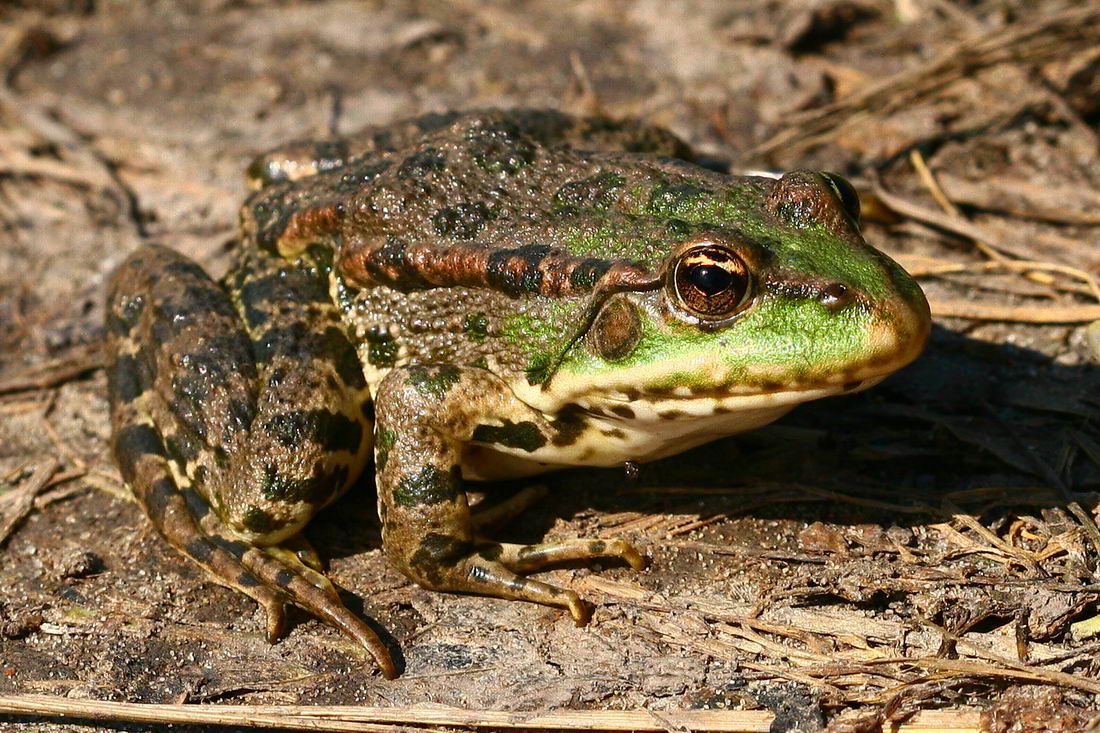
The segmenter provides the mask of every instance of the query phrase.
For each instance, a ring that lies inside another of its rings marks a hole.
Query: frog
[[[576,592],[530,576],[549,566],[611,558],[641,572],[647,559],[627,540],[572,538],[528,544],[494,542],[486,530],[503,512],[470,505],[470,482],[526,477],[568,466],[634,466],[767,424],[802,402],[865,390],[918,357],[930,333],[930,310],[920,287],[899,265],[864,240],[859,227],[859,197],[850,183],[835,173],[799,169],[779,176],[738,176],[698,164],[690,147],[666,129],[641,122],[519,108],[430,114],[334,139],[290,143],[258,156],[249,168],[234,262],[220,280],[172,249],[150,243],[131,254],[112,275],[107,298],[108,378],[113,454],[126,483],[158,534],[220,583],[247,594],[266,612],[266,635],[272,643],[286,634],[286,607],[293,605],[343,632],[372,657],[384,678],[399,674],[388,645],[370,624],[346,607],[303,531],[313,517],[373,470],[384,555],[409,580],[428,590],[477,594],[557,607],[583,626],[592,609]]]

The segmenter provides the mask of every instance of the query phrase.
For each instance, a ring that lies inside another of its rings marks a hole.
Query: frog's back
[[[432,361],[482,365],[499,374],[522,372],[531,366],[518,334],[536,324],[549,333],[564,335],[576,328],[577,313],[596,281],[623,258],[616,256],[551,257],[566,250],[567,239],[584,238],[592,228],[635,228],[634,237],[617,236],[616,241],[664,241],[664,223],[649,221],[642,224],[612,206],[630,182],[665,174],[639,167],[636,154],[643,153],[659,168],[659,157],[689,159],[691,150],[667,130],[635,122],[573,117],[549,110],[512,110],[428,115],[334,141],[293,143],[260,156],[248,171],[256,192],[242,207],[242,227],[249,244],[288,257],[304,256],[333,269],[333,294],[343,310],[372,387],[394,366]],[[431,274],[416,266],[418,259],[438,262]],[[358,282],[346,276],[350,271],[361,273]]]

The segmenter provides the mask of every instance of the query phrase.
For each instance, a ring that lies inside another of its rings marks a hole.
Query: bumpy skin
[[[181,255],[153,246],[137,252],[116,272],[110,291],[108,322],[114,361],[110,376],[114,448],[121,470],[155,526],[180,551],[265,606],[271,638],[282,633],[282,605],[293,602],[347,632],[372,653],[387,678],[397,673],[388,652],[369,626],[346,610],[298,531],[358,476],[373,444],[384,549],[394,564],[421,586],[561,605],[581,624],[589,611],[575,593],[522,577],[548,563],[613,555],[640,569],[644,560],[627,542],[574,540],[538,545],[501,545],[478,535],[462,480],[527,475],[561,465],[606,465],[661,457],[774,419],[798,402],[869,386],[918,355],[929,330],[928,306],[915,283],[889,259],[866,245],[858,233],[855,195],[836,177],[803,171],[777,179],[728,177],[687,163],[690,152],[668,132],[643,125],[523,110],[427,116],[339,141],[291,144],[260,157],[250,170],[256,193],[243,205],[240,261],[219,284]]]

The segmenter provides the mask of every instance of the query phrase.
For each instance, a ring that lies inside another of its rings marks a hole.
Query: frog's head
[[[775,180],[759,178],[735,179],[710,196],[679,202],[681,209],[662,212],[666,231],[673,233],[645,263],[655,275],[652,289],[598,296],[581,335],[568,347],[534,402],[549,406],[573,403],[592,413],[655,420],[730,415],[734,432],[763,424],[797,403],[824,396],[867,388],[914,359],[924,347],[930,328],[929,308],[921,289],[899,265],[864,241],[858,230],[859,201],[850,184],[836,175],[799,171]]]

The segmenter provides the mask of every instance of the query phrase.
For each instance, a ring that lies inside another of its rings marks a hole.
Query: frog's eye
[[[727,249],[711,244],[706,244],[686,251],[674,264],[670,285],[675,299],[689,312],[704,319],[713,320],[726,318],[733,315],[747,303],[750,281],[747,266],[741,258]]]
[[[848,180],[837,174],[829,172],[821,172],[822,176],[836,194],[842,205],[853,221],[858,223],[861,211],[859,196],[855,189]]]

